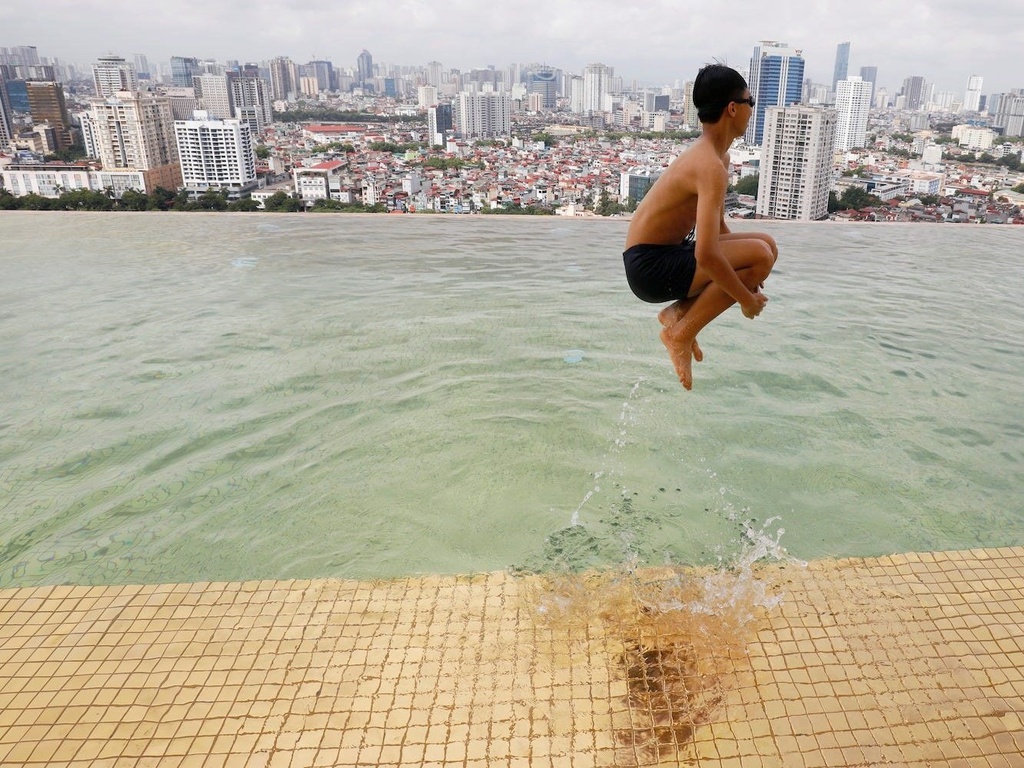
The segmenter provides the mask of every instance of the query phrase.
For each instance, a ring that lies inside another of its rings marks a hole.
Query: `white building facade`
[[[494,92],[476,93],[461,92],[455,104],[455,122],[463,138],[485,138],[511,135],[511,119],[512,99],[510,94]]]
[[[49,198],[58,198],[62,193],[80,190],[101,191],[109,193],[114,199],[119,199],[127,189],[147,193],[146,175],[144,171],[128,169],[103,170],[80,164],[55,164],[45,163],[26,165],[12,164],[0,167],[0,185],[15,196],[34,194]]]
[[[252,139],[248,124],[237,119],[223,120],[212,119],[205,112],[197,111],[193,120],[175,121],[174,128],[184,187],[195,197],[210,189],[227,190],[230,198],[237,198],[257,187],[256,161]]]
[[[96,90],[96,96],[102,98],[111,97],[121,91],[137,91],[139,87],[134,66],[121,57],[112,55],[99,58],[93,67],[94,86]]]
[[[611,96],[612,80],[614,76],[614,69],[599,63],[587,65],[584,71],[583,82],[582,101],[580,111],[584,113],[589,112],[602,112],[611,111]]]
[[[973,75],[968,78],[962,109],[965,112],[978,112],[980,108],[980,100],[982,95],[983,79],[981,76]]]
[[[837,125],[835,147],[835,151],[847,151],[851,149],[865,146],[867,125],[872,91],[871,83],[858,76],[852,76],[837,82],[836,99]]]
[[[774,107],[766,111],[759,188],[756,212],[759,217],[810,221],[825,218],[828,212],[828,197],[832,185],[833,157],[837,118],[836,112],[832,109],[792,105],[787,107]]]

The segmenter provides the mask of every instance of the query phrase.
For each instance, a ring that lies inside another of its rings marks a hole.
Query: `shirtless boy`
[[[703,67],[694,81],[693,98],[702,127],[702,136],[667,168],[642,200],[630,222],[623,256],[628,283],[638,298],[651,303],[675,301],[660,312],[661,335],[680,380],[687,391],[692,388],[692,359],[704,359],[697,342],[698,332],[736,302],[747,318],[758,317],[769,299],[760,290],[778,256],[776,243],[768,233],[731,233],[725,222],[724,203],[729,181],[729,146],[745,132],[755,104],[743,76],[727,66],[715,64]]]

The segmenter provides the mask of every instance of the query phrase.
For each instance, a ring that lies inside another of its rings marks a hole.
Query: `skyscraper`
[[[373,58],[367,49],[363,49],[357,58],[357,74],[356,81],[359,86],[364,87],[371,83],[374,76]]]
[[[152,71],[149,64],[148,59],[144,54],[136,53],[133,57],[136,75],[139,76],[144,76],[144,79],[152,79]]]
[[[870,83],[863,81],[858,75],[841,80],[837,83],[836,100],[837,124],[835,146],[835,151],[845,151],[857,147],[863,147],[865,143],[868,115],[871,104],[872,89]]]
[[[820,107],[791,106],[770,108],[765,115],[765,133],[761,157],[761,168],[756,211],[759,216],[782,219],[817,220],[827,217],[828,198],[832,183],[832,161],[837,117],[834,110]]]
[[[299,90],[298,69],[296,65],[289,57],[276,57],[269,62],[272,98],[277,101],[294,100]]]
[[[34,81],[30,80],[25,83],[27,90],[30,111],[34,123],[48,123],[54,130],[55,150],[59,151],[70,148],[74,142],[71,130],[72,124],[67,108],[62,83],[51,81]]]
[[[614,69],[599,63],[585,66],[583,81],[583,97],[581,111],[585,113],[610,111],[607,101],[611,91],[611,80],[614,74]]]
[[[430,61],[427,65],[426,76],[427,84],[434,86],[435,88],[439,88],[442,83],[442,66],[441,62],[435,61]]]
[[[910,76],[904,80],[902,91],[902,95],[904,98],[904,108],[911,110],[917,110],[924,106],[925,96],[925,82],[923,76]]]
[[[850,47],[850,42],[838,43],[835,61],[832,85],[832,91],[834,95],[837,91],[837,86],[838,82],[847,78],[848,74]]]
[[[41,64],[38,54],[36,46],[16,46],[9,48],[0,48],[0,63],[15,65],[33,66]]]
[[[5,149],[13,136],[12,110],[10,105],[5,81],[0,77],[0,150]]]
[[[787,44],[773,41],[761,41],[754,49],[752,57],[748,82],[749,89],[756,102],[755,113],[748,126],[744,141],[750,145],[760,145],[764,134],[765,112],[772,107],[792,105],[800,101],[801,96],[805,62],[801,51],[792,49]]]
[[[453,130],[453,110],[451,104],[439,104],[428,109],[428,133],[431,146],[445,146],[447,135]]]
[[[973,75],[969,77],[965,93],[965,97],[963,103],[963,111],[968,112],[978,112],[980,107],[981,93],[983,79],[981,76]]]
[[[871,84],[871,102],[874,104],[877,79],[877,66],[866,66],[860,68],[860,75],[861,79]]]
[[[172,56],[170,61],[173,85],[179,87],[193,87],[193,78],[197,75],[201,74],[201,68],[197,59],[192,57],[186,57]]]
[[[105,98],[113,95],[121,91],[136,91],[139,87],[135,69],[123,57],[112,55],[99,58],[93,66],[93,78],[97,97]]]
[[[511,132],[511,107],[512,101],[510,93],[488,92],[477,93],[461,92],[455,105],[455,120],[462,137],[485,137],[508,136]]]
[[[542,108],[547,109],[554,109],[557,103],[557,96],[558,76],[554,69],[544,68],[532,70],[528,75],[529,92],[542,95]]]
[[[334,72],[334,68],[330,61],[326,60],[312,60],[305,67],[308,76],[316,77],[318,91],[322,91],[337,90],[337,79]]]
[[[234,114],[230,81],[234,79],[234,74],[229,75],[203,74],[193,78],[195,94],[201,105],[210,118],[222,120],[232,118]]]
[[[140,92],[122,92],[115,97],[93,100],[91,118],[97,153],[105,169],[124,168],[146,171],[146,189],[161,186],[168,189],[177,189],[181,182],[181,170],[178,162],[170,104],[168,98]]]
[[[272,122],[273,117],[270,96],[266,82],[258,77],[249,75],[249,71],[243,68],[240,76],[232,79],[230,84],[233,110],[236,117],[248,124],[251,135],[255,137]]]

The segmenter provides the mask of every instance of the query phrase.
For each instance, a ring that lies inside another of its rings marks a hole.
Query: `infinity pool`
[[[624,283],[620,257],[626,222],[420,216],[3,213],[0,224],[0,586],[58,583],[137,583],[329,576],[361,578],[493,570],[729,561],[748,527],[768,533],[799,558],[1022,544],[1024,539],[1023,274],[1024,227],[759,223],[779,240],[782,259],[765,289],[771,304],[755,322],[732,310],[701,335],[707,360],[695,366],[693,392],[680,388],[657,336],[656,307],[636,301]]]

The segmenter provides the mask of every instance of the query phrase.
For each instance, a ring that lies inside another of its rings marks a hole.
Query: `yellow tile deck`
[[[1024,767],[1024,547],[810,563],[808,567],[766,566],[755,573],[784,602],[743,622],[741,603],[729,620],[651,608],[650,594],[667,575],[651,571],[633,576],[612,613],[603,613],[601,591],[575,615],[558,613],[560,590],[587,589],[583,581],[555,587],[501,573],[470,577],[429,577],[372,583],[333,580],[99,587],[54,587],[0,590],[0,766],[455,766],[466,767],[673,765],[806,768],[848,766]]]

